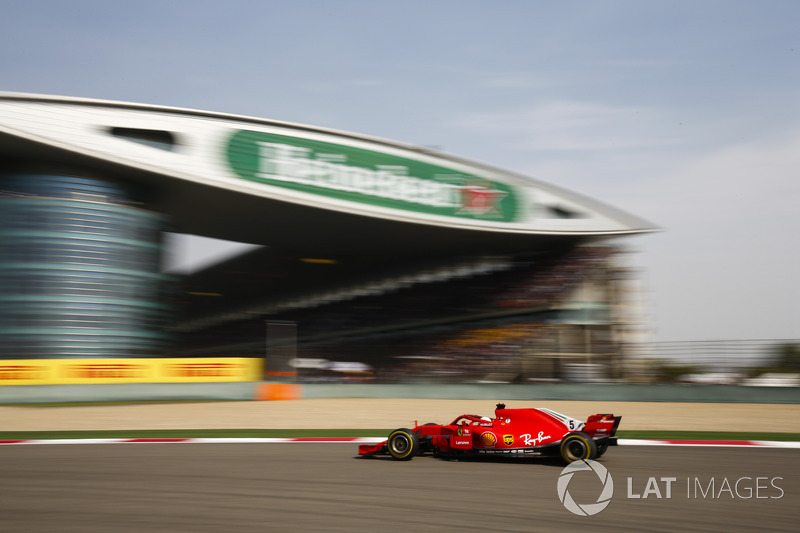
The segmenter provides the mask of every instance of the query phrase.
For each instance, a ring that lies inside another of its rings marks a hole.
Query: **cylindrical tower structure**
[[[169,341],[166,333],[168,276],[160,272],[162,231],[166,221],[162,215],[136,207],[129,192],[121,185],[92,178],[37,174],[0,175],[0,359],[102,358],[151,357],[164,356]]]

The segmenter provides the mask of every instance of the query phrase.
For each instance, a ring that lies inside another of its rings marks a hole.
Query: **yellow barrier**
[[[86,384],[109,383],[179,383],[260,381],[263,377],[263,360],[256,358],[159,358],[155,359],[69,359],[35,360],[0,360],[0,385]]]

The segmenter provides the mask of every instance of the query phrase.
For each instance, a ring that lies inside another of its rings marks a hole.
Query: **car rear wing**
[[[612,414],[597,414],[589,416],[582,430],[582,431],[594,438],[614,437],[621,421],[622,416],[615,416]]]

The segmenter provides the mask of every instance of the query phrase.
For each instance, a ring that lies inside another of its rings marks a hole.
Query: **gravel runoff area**
[[[493,416],[495,402],[483,400],[365,399],[305,399],[307,400],[179,403],[163,403],[50,407],[46,406],[0,406],[0,431],[135,430],[162,429],[390,429],[431,422],[446,423],[465,413]],[[506,401],[508,408],[546,407],[581,420],[594,413],[612,413],[623,416],[621,430],[637,430],[748,431],[757,432],[800,432],[800,404],[731,404],[636,402]]]

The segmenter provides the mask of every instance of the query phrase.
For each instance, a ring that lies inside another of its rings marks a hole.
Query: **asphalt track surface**
[[[0,451],[0,532],[224,532],[239,531],[322,532],[514,531],[523,532],[552,531],[798,531],[800,520],[800,451],[792,449],[621,446],[611,449],[600,461],[612,476],[615,494],[607,508],[593,516],[576,516],[560,503],[556,487],[564,466],[560,462],[540,459],[447,461],[427,456],[403,462],[380,458],[357,458],[355,444],[299,443],[291,444],[86,444],[3,447]],[[602,483],[592,471],[575,473],[567,488],[576,503],[595,503],[602,490]],[[661,477],[674,478],[669,499]]]

